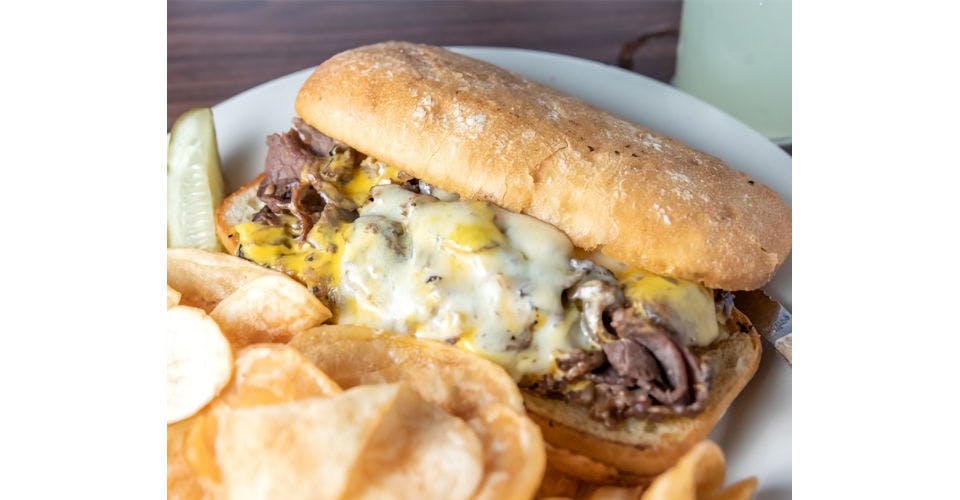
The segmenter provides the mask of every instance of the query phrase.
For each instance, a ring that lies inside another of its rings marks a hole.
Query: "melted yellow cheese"
[[[389,183],[392,179],[396,179],[399,175],[399,170],[368,157],[361,163],[361,167],[357,172],[347,183],[342,186],[341,192],[349,199],[361,207],[366,201],[372,187],[379,184]]]
[[[286,272],[329,297],[339,323],[360,325],[449,342],[501,365],[518,380],[556,373],[556,357],[576,349],[599,349],[580,328],[580,314],[574,303],[564,303],[563,294],[579,277],[569,260],[577,254],[567,236],[552,226],[529,216],[509,212],[486,202],[457,200],[457,196],[437,191],[441,199],[413,193],[389,182],[399,177],[399,171],[367,157],[351,179],[336,188],[361,207],[356,221],[333,228],[320,224],[313,226],[304,243],[297,240],[295,218],[283,215],[284,227],[269,227],[246,221],[235,227],[244,258]],[[712,291],[692,283],[666,278],[610,261],[594,259],[615,272],[636,310],[672,328],[687,345],[708,345],[719,333]]]
[[[308,242],[300,243],[290,229],[292,223],[279,227],[266,226],[251,222],[245,222],[237,225],[234,229],[238,235],[240,252],[243,257],[257,263],[292,275],[311,289],[319,285],[329,288],[335,288],[339,283],[341,257],[351,226],[346,224],[335,229],[318,225],[313,228],[307,237]]]
[[[653,318],[668,326],[681,337],[681,341],[687,345],[706,346],[713,342],[720,333],[713,292],[705,287],[688,281],[664,277],[634,268],[622,272],[617,275],[618,280],[625,284],[625,294],[633,303],[636,310],[642,315]]]
[[[297,226],[296,218],[282,214],[281,219],[284,224],[280,227],[263,225],[252,222],[240,223],[234,228],[238,235],[240,253],[244,258],[291,275],[312,289],[320,286],[327,292],[339,286],[341,260],[347,236],[352,226],[346,223],[334,228],[319,224],[313,226],[306,238],[306,242],[297,241],[299,234],[290,229]],[[372,187],[379,184],[388,183],[400,175],[400,171],[368,156],[360,164],[350,179],[342,185],[335,184],[336,188],[348,198],[359,206],[365,203]],[[338,154],[330,160],[336,162],[354,162],[352,154]]]

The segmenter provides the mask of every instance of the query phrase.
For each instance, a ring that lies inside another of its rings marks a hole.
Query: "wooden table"
[[[272,2],[232,0],[182,1],[168,0],[168,131],[176,117],[191,107],[210,107],[242,91],[284,75],[316,65],[340,51],[365,44],[388,40],[403,40],[442,45],[473,45],[517,47],[567,54],[611,64],[622,63],[621,54],[626,48],[633,71],[666,82],[674,73],[677,37],[667,34],[650,38],[641,51],[628,50],[639,37],[678,29],[682,0],[556,1],[280,1]]]
[[[615,65],[622,47],[645,33],[679,26],[681,0],[613,1],[535,1],[513,2],[489,1],[297,1],[265,2],[220,0],[216,1],[168,1],[168,129],[179,114],[192,107],[211,106],[253,86],[319,63],[338,52],[359,45],[393,39],[444,45],[480,45],[528,48],[572,55]],[[671,79],[674,69],[676,37],[665,36],[653,40],[635,55],[634,70],[662,81]]]

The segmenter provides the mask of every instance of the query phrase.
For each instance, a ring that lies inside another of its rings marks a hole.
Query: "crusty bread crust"
[[[623,262],[660,274],[700,282],[711,288],[734,290],[759,288],[769,280],[791,250],[791,210],[774,191],[725,166],[719,159],[690,149],[683,144],[589,106],[576,99],[486,63],[431,46],[391,42],[344,51],[320,65],[301,88],[295,106],[301,118],[324,133],[426,181],[469,198],[489,200],[509,210],[531,215],[562,229],[580,249],[600,251]]]
[[[761,355],[760,337],[746,317],[736,309],[728,328],[737,329],[740,324],[750,331],[733,333],[728,338],[696,352],[708,356],[714,374],[709,401],[704,411],[692,417],[673,416],[657,420],[627,419],[619,428],[609,429],[589,417],[585,408],[570,405],[563,401],[543,398],[524,391],[525,404],[532,419],[540,425],[546,442],[558,450],[565,450],[570,453],[551,453],[547,455],[551,466],[568,474],[589,481],[595,480],[593,468],[583,467],[584,458],[612,467],[618,471],[616,476],[604,480],[628,484],[638,484],[664,471],[692,447],[706,437],[757,370]]]
[[[247,184],[225,198],[221,204],[215,211],[216,235],[228,254],[236,255],[239,243],[237,234],[233,231],[233,227],[241,222],[250,221],[252,216],[258,212],[265,204],[256,197],[257,190],[265,175],[261,174]]]

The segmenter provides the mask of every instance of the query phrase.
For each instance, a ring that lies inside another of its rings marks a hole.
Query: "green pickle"
[[[195,108],[186,112],[177,119],[172,128],[169,139],[167,169],[167,244],[168,248],[187,247],[215,251],[223,250],[217,238],[214,212],[224,198],[224,183],[221,171],[212,111],[208,108]]]

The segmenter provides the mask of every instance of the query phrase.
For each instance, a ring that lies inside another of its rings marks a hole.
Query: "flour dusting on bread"
[[[490,201],[504,208],[541,219],[564,231],[579,248],[598,251],[631,265],[716,288],[730,290],[755,289],[768,281],[791,249],[791,210],[774,191],[725,166],[719,159],[694,150],[681,143],[497,67],[440,48],[389,41],[340,53],[321,65],[302,87],[296,106],[299,116],[321,131],[418,178],[470,198]]]

